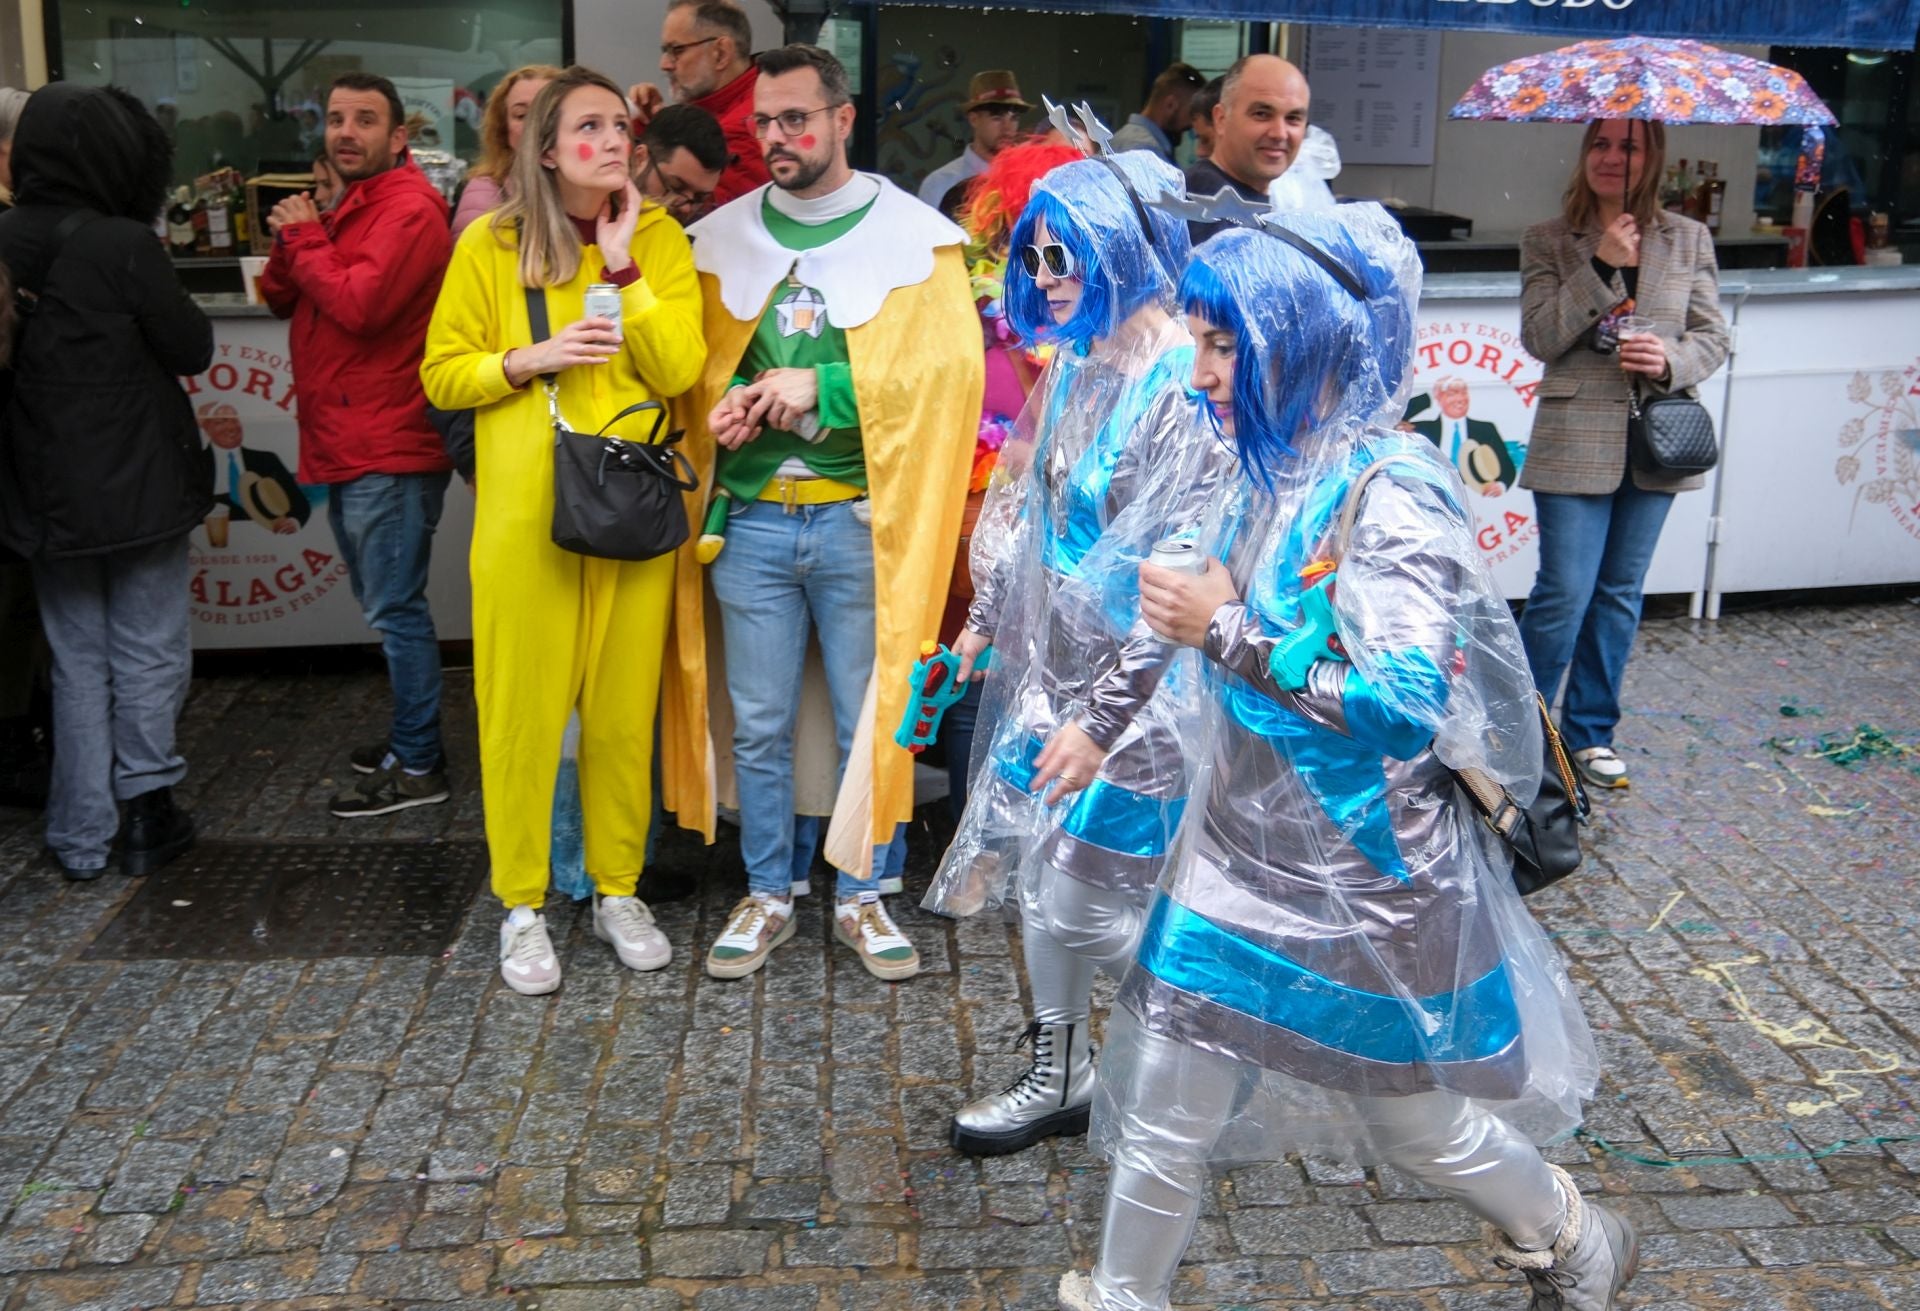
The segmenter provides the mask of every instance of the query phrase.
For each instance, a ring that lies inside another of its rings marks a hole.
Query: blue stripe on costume
[[[1156,900],[1138,958],[1139,966],[1172,986],[1357,1058],[1390,1064],[1474,1062],[1498,1056],[1520,1036],[1519,1018],[1504,962],[1457,990],[1419,998],[1379,995],[1339,984],[1270,949],[1245,940],[1163,895]]]
[[[1147,858],[1165,855],[1177,830],[1187,801],[1185,796],[1167,799],[1154,798],[1099,778],[1067,802],[1067,812],[1059,827],[1074,839],[1124,855]],[[995,763],[1002,779],[1025,795],[1031,790],[1036,758],[1045,745],[1039,738],[1030,736],[1023,756],[1017,761],[1001,758]]]

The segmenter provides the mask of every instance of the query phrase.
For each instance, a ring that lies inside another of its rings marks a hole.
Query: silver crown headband
[[[1087,158],[1099,161],[1109,169],[1120,183],[1131,203],[1149,248],[1159,257],[1156,236],[1147,208],[1131,180],[1115,161],[1115,153],[1110,146],[1114,135],[1084,101],[1074,107],[1073,113],[1079,122],[1077,127],[1069,120],[1067,107],[1054,103],[1043,93],[1042,101],[1047,119],[1069,144],[1080,150]]]
[[[1186,222],[1224,223],[1257,231],[1288,244],[1312,260],[1357,301],[1366,302],[1367,295],[1359,280],[1328,253],[1282,225],[1270,205],[1249,201],[1230,187],[1223,187],[1211,196],[1189,194],[1155,198],[1151,204]]]

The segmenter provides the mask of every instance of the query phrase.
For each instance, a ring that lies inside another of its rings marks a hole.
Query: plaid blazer
[[[1574,232],[1562,217],[1528,228],[1522,239],[1522,336],[1526,349],[1546,364],[1536,398],[1536,412],[1519,485],[1536,491],[1570,494],[1609,494],[1619,487],[1627,467],[1628,378],[1616,355],[1598,353],[1587,345],[1590,329],[1628,294],[1619,272],[1604,282],[1591,264],[1601,236],[1598,228]],[[1635,313],[1653,319],[1666,345],[1671,375],[1665,386],[1642,378],[1643,395],[1689,394],[1723,364],[1729,352],[1729,335],[1718,305],[1717,265],[1711,235],[1703,223],[1663,211],[1642,235]],[[1683,491],[1703,486],[1704,477],[1664,477],[1633,470],[1634,484],[1644,490]]]

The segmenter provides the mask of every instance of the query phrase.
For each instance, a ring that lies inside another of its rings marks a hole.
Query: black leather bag
[[[1719,450],[1712,420],[1705,407],[1690,397],[1671,395],[1643,401],[1636,382],[1630,395],[1628,434],[1630,455],[1636,467],[1645,472],[1676,476],[1690,476],[1711,470],[1718,462]]]
[[[1524,806],[1494,777],[1476,768],[1449,769],[1481,818],[1513,855],[1513,882],[1523,897],[1570,875],[1583,861],[1580,830],[1590,819],[1590,800],[1540,693],[1535,692],[1543,739],[1544,763],[1540,788],[1532,804]],[[1361,491],[1369,480],[1396,457],[1388,456],[1366,466],[1350,485],[1332,544],[1335,562],[1344,557],[1357,513]]]
[[[1453,771],[1462,788],[1485,823],[1513,854],[1513,881],[1523,897],[1564,878],[1578,868],[1583,858],[1580,830],[1590,818],[1590,801],[1542,698],[1536,693],[1543,734],[1544,766],[1539,792],[1531,806],[1522,806],[1501,784],[1479,770],[1467,769]]]
[[[620,410],[591,435],[570,430],[559,413],[556,376],[543,375],[554,436],[554,506],[551,534],[553,542],[565,550],[592,557],[639,562],[672,552],[688,538],[690,529],[682,494],[698,488],[698,479],[686,456],[676,448],[683,435],[679,430],[660,435],[668,414],[660,401],[643,401]],[[653,421],[645,442],[606,436],[606,430],[622,418],[650,413]],[[549,336],[543,290],[527,289],[530,324],[536,342]]]

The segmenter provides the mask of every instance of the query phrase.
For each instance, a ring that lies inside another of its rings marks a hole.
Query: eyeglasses
[[[827,105],[809,111],[789,110],[773,116],[753,114],[750,119],[753,135],[758,139],[765,139],[773,125],[778,124],[784,137],[793,137],[802,131],[812,116],[830,111],[838,106]]]
[[[685,182],[662,171],[654,160],[649,159],[643,170],[652,174],[660,189],[666,194],[664,203],[671,209],[698,212],[711,205],[714,192],[696,190],[688,186]]]
[[[1018,118],[1025,112],[1017,106],[1003,105],[981,105],[971,112],[983,113],[995,118]]]
[[[676,63],[688,50],[717,41],[720,37],[716,36],[685,43],[663,43],[660,48],[662,55]]]
[[[1022,265],[1029,277],[1037,277],[1043,264],[1051,275],[1058,279],[1069,279],[1077,276],[1077,262],[1069,249],[1059,242],[1050,242],[1043,245],[1031,244],[1021,249],[1020,254]]]

